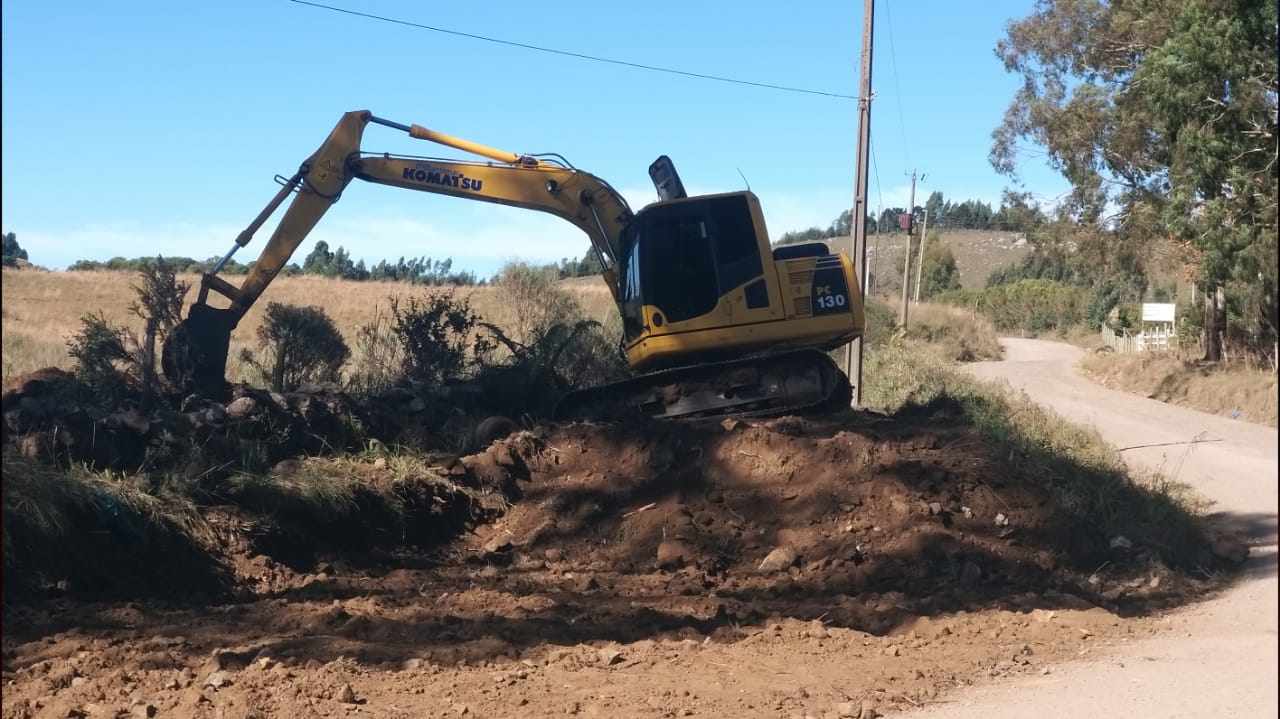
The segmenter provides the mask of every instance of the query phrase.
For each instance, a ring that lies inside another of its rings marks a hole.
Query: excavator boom
[[[226,392],[225,367],[232,331],[353,179],[546,212],[572,222],[587,234],[601,264],[603,278],[616,300],[618,296],[617,265],[623,228],[633,215],[625,200],[602,179],[564,164],[499,150],[413,125],[404,125],[379,118],[367,111],[346,112],[320,148],[299,167],[261,212],[237,238],[234,246],[201,281],[200,292],[186,319],[166,344],[161,362],[167,377],[212,395]],[[369,123],[387,126],[421,139],[466,151],[490,159],[490,163],[361,153],[362,136]],[[288,207],[251,270],[237,287],[218,275],[223,265],[242,247],[248,245],[256,232],[289,199]],[[229,306],[216,308],[208,302],[211,291],[225,298]]]

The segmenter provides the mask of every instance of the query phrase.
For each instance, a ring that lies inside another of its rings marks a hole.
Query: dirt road
[[[972,365],[974,375],[1007,383],[1073,421],[1094,426],[1135,465],[1158,469],[1187,483],[1212,500],[1223,521],[1249,535],[1253,545],[1245,578],[1221,597],[1175,613],[1165,635],[1123,645],[1105,657],[1060,667],[1052,675],[979,686],[952,696],[953,701],[932,706],[904,717],[980,717],[992,719],[1032,716],[1277,717],[1277,433],[1275,429],[1234,421],[1105,389],[1080,376],[1075,366],[1083,352],[1067,344],[1007,338],[1005,361]]]

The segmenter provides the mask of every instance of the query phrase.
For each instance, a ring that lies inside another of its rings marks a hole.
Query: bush
[[[263,361],[258,362],[248,350],[243,351],[242,359],[257,370],[273,392],[291,391],[306,383],[335,382],[339,380],[341,368],[350,355],[349,349],[331,318],[319,306],[302,307],[272,302],[267,307],[263,322],[257,331],[258,344],[263,354]]]
[[[123,398],[129,389],[127,370],[134,357],[127,348],[137,343],[127,329],[111,325],[100,311],[98,315],[86,315],[81,318],[81,329],[68,340],[68,354],[76,361],[72,373],[84,384],[95,399],[107,404],[115,404]]]
[[[144,263],[139,270],[140,284],[130,285],[137,297],[129,307],[129,311],[144,321],[144,333],[141,345],[137,350],[144,405],[149,403],[155,378],[155,345],[158,337],[169,333],[180,322],[184,299],[190,287],[189,283],[177,281],[175,267],[161,256],[152,261]]]
[[[1034,335],[1048,331],[1064,331],[1083,322],[1085,314],[1085,288],[1050,280],[1039,279],[1035,280],[1020,280],[1011,284],[999,285],[975,291],[965,290],[945,292],[934,298],[936,302],[966,307],[976,310],[986,316],[1001,331],[1019,331],[1029,335]]]
[[[919,300],[927,300],[942,292],[961,289],[959,269],[950,245],[938,241],[938,234],[931,230],[922,261]]]
[[[874,297],[867,297],[864,302],[865,324],[863,340],[866,347],[887,344],[897,329],[898,314],[884,301]]]
[[[472,309],[467,299],[455,299],[452,289],[432,291],[423,296],[411,296],[403,303],[397,298],[392,298],[390,307],[392,330],[400,345],[402,373],[406,378],[438,385],[463,378],[469,374],[473,364],[473,358],[490,350],[491,346],[488,340],[473,333],[480,318]]]

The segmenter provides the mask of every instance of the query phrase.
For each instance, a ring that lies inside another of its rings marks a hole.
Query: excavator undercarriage
[[[572,393],[563,398],[556,408],[555,419],[562,421],[587,420],[616,420],[640,416],[656,419],[705,419],[729,416],[773,416],[838,410],[849,406],[851,387],[846,376],[826,353],[816,350],[799,350],[783,354],[752,356],[734,360],[672,368]]]

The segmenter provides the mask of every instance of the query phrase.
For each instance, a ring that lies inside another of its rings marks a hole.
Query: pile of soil
[[[136,716],[872,716],[933,701],[956,687],[995,676],[1052,671],[1053,663],[1164,627],[1163,610],[1201,596],[1231,567],[1232,546],[1209,541],[1186,567],[1160,560],[1161,528],[1136,526],[1108,536],[1094,519],[1059,505],[999,447],[982,439],[945,403],[889,419],[869,412],[745,422],[540,425],[440,468],[440,479],[467,491],[437,494],[447,517],[471,517],[435,540],[342,548],[272,518],[222,508],[208,515],[224,535],[222,563],[231,578],[232,596],[96,601],[70,595],[5,605],[3,717]],[[173,570],[153,554],[149,570],[161,577]]]

